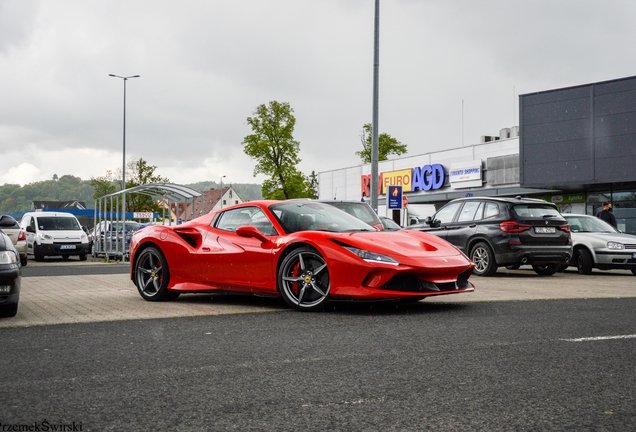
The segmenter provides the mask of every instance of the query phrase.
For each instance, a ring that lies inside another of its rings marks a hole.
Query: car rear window
[[[512,210],[518,217],[523,218],[540,218],[551,217],[562,218],[558,211],[555,207],[549,205],[537,204],[519,204],[513,206]]]

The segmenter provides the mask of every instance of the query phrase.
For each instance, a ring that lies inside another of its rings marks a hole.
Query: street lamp
[[[122,176],[122,227],[125,227],[126,211],[126,198],[125,194],[126,186],[125,172],[126,168],[126,83],[128,79],[133,78],[137,78],[141,75],[127,76],[126,77],[113,74],[109,74],[110,77],[114,77],[119,78],[123,80],[124,88],[123,111],[123,153]],[[122,262],[126,261],[124,255],[125,249],[125,230],[123,230],[124,239],[124,243],[122,246]]]
[[[221,195],[220,198],[220,208],[222,208],[223,204],[223,178],[227,177],[225,176],[227,175],[223,175],[222,177],[221,175],[220,182]]]

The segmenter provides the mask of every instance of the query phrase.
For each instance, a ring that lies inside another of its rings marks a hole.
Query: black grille
[[[450,291],[458,289],[456,282],[436,283],[420,280],[416,277],[412,275],[396,275],[384,285],[380,288],[383,289],[392,291],[413,292],[431,292]]]

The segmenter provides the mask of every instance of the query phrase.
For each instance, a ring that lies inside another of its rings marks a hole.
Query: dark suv
[[[569,262],[572,252],[572,244],[569,224],[559,213],[555,205],[542,200],[517,197],[513,198],[485,197],[483,198],[462,198],[451,201],[426,220],[423,224],[412,225],[406,228],[424,231],[445,239],[459,248],[476,264],[474,274],[481,276],[489,276],[494,274],[500,265],[514,270],[523,264],[532,265],[535,272],[541,275],[551,275],[557,272],[561,266]]]

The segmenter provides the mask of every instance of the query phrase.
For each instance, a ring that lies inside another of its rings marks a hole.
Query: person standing
[[[617,228],[617,224],[616,219],[613,213],[612,203],[608,202],[602,202],[603,210],[598,213],[597,217],[613,226],[615,228]]]

